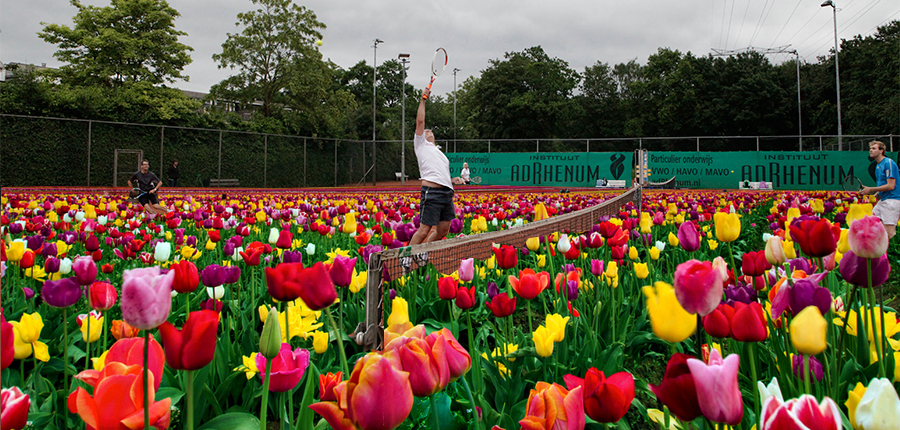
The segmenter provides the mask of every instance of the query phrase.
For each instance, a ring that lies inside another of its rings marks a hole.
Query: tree
[[[470,121],[479,135],[484,138],[534,138],[563,137],[569,125],[572,93],[579,81],[579,74],[570,68],[567,62],[557,58],[550,58],[539,45],[520,52],[505,53],[504,60],[491,60],[488,68],[482,71],[482,75],[464,100],[471,115]]]
[[[178,37],[187,34],[175,29],[173,20],[181,15],[164,0],[113,0],[110,7],[83,6],[78,0],[71,0],[71,4],[78,9],[73,28],[63,25],[41,23],[46,27],[38,34],[41,39],[60,46],[54,57],[68,64],[60,68],[58,76],[62,82],[83,85],[120,86],[127,83],[146,82],[154,85],[189,78],[181,74],[184,67],[192,61],[188,53],[194,49],[178,42]]]
[[[287,90],[289,86],[297,86],[296,80],[304,80],[303,72],[316,68],[315,62],[321,62],[321,55],[315,47],[315,41],[321,39],[320,29],[324,29],[326,25],[318,21],[314,12],[289,0],[250,0],[253,4],[261,6],[258,10],[238,13],[236,26],[245,28],[238,34],[228,34],[226,40],[222,45],[222,53],[213,55],[213,59],[219,63],[219,68],[237,69],[237,74],[215,85],[211,91],[213,96],[232,100],[248,105],[257,100],[262,101],[262,114],[267,117],[277,114],[288,104]]]

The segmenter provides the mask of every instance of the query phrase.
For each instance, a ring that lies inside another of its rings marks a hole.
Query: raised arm
[[[423,92],[421,97],[420,102],[417,113],[415,135],[423,135],[425,128],[425,107],[426,99],[430,94],[430,89],[426,88]]]

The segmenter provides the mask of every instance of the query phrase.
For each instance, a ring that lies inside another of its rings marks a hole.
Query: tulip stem
[[[335,322],[329,307],[324,308],[327,317],[332,328],[335,332],[338,344],[339,356],[341,360],[342,368],[345,375],[350,375],[350,374],[346,357],[346,353],[343,346],[342,334]]]
[[[803,354],[802,356],[804,361],[804,365],[803,376],[804,383],[805,393],[812,395],[811,388],[811,383],[810,378],[811,380],[810,367],[810,356]]]
[[[751,371],[751,381],[758,381],[757,375],[756,352],[756,342],[748,342],[748,348]],[[753,411],[756,416],[756,424],[757,428],[761,428],[760,419],[761,413],[760,409],[761,407],[759,390],[751,390],[753,393]]]
[[[883,343],[884,335],[884,312],[879,303],[880,321],[876,322],[875,318],[875,307],[876,299],[874,289],[869,288],[868,293],[870,297],[870,304],[873,314],[873,318],[871,322],[874,325],[880,323],[880,327],[876,326],[872,326],[873,337],[877,336],[877,339],[872,339],[876,344],[878,357],[879,369],[882,378],[886,378],[886,370],[884,364],[884,347]],[[869,274],[869,279],[871,279],[871,259],[867,259]]]
[[[63,357],[64,364],[63,371],[64,380],[63,387],[67,396],[70,391],[70,388],[68,374],[68,347],[69,343],[68,332],[68,319],[67,314],[68,308],[63,308],[63,322],[64,332]],[[65,404],[66,406],[66,396],[63,396],[63,403],[64,406],[61,411],[61,415],[63,420],[63,428],[66,428],[66,416],[67,414]],[[33,351],[33,355],[36,356]]]
[[[263,371],[263,376],[264,382],[262,403],[260,417],[260,430],[267,430],[267,422],[268,402],[270,381],[271,375],[270,371],[272,360],[268,358],[266,365],[266,367]]]
[[[144,426],[145,430],[150,430],[149,405],[150,401],[149,396],[149,382],[148,378],[149,356],[149,345],[150,331],[145,329],[145,336],[143,355],[143,386],[144,420]]]
[[[481,362],[476,354],[476,358],[473,358],[473,368],[474,372],[473,379],[473,383],[478,391],[481,388],[483,383],[481,371]],[[478,351],[475,347],[473,329],[471,319],[471,310],[466,312],[467,320],[468,351]]]
[[[470,403],[472,414],[473,423],[476,430],[481,430],[481,423],[480,423],[474,397],[465,377],[461,377],[459,380],[462,384],[467,396]]]
[[[285,330],[286,342],[290,346],[291,338],[290,327],[289,312],[290,302],[282,302],[284,307],[285,325]]]
[[[432,394],[429,398],[433,420],[433,430],[440,430],[440,423],[437,411],[437,407],[435,399],[436,394]]]
[[[86,321],[87,327],[87,333],[85,341],[86,343],[86,358],[85,366],[86,370],[91,368],[90,364],[91,354],[91,334],[90,321],[92,316],[90,310],[87,315]]]
[[[530,307],[530,300],[526,300],[526,306],[527,308],[529,325],[528,330],[530,332],[534,330],[532,319],[532,315]],[[472,348],[471,344],[469,347]]]
[[[103,312],[101,312],[101,318],[102,322],[101,329],[103,333],[103,348],[104,352],[106,350],[108,345],[107,341],[107,337],[108,331],[106,328],[106,322],[107,322],[104,316]],[[93,366],[88,366],[91,367]]]
[[[185,428],[188,430],[193,430],[194,426],[194,403],[193,399],[194,395],[194,377],[193,370],[185,370],[184,376],[185,376],[186,409],[186,424]]]

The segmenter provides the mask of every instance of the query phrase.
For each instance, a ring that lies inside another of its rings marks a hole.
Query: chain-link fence
[[[196,128],[24,116],[0,114],[0,184],[10,186],[125,186],[124,182],[139,166],[141,157],[150,161],[152,170],[166,182],[168,168],[174,160],[179,160],[179,186],[208,186],[211,179],[237,179],[241,187],[274,188],[325,187],[396,181],[400,172],[405,171],[409,178],[418,178],[418,167],[410,135],[406,142],[396,141],[346,140]],[[441,140],[437,142],[445,152],[508,153],[535,152],[620,152],[641,149],[652,151],[801,151],[838,150],[838,136],[754,136],[574,139],[519,139]],[[871,140],[881,140],[887,144],[889,151],[900,150],[900,139],[892,135],[844,135],[840,145],[843,151],[864,151]]]

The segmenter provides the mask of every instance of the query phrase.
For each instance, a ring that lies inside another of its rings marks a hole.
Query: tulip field
[[[900,429],[900,323],[897,312],[897,276],[890,267],[900,261],[900,249],[871,211],[874,201],[847,192],[667,190],[644,190],[640,207],[630,202],[586,231],[561,231],[514,244],[497,243],[489,260],[462,259],[456,272],[444,275],[430,265],[384,281],[384,344],[375,352],[361,345],[358,324],[365,321],[369,256],[387,249],[405,247],[418,226],[419,194],[408,190],[335,189],[311,191],[236,190],[224,195],[206,190],[164,190],[165,215],[148,215],[114,189],[62,191],[4,188],[0,228],[2,267],[0,338],[0,430],[13,429],[544,429]],[[449,237],[529,227],[529,223],[591,207],[616,196],[616,192],[592,190],[561,192],[486,189],[457,192]]]

